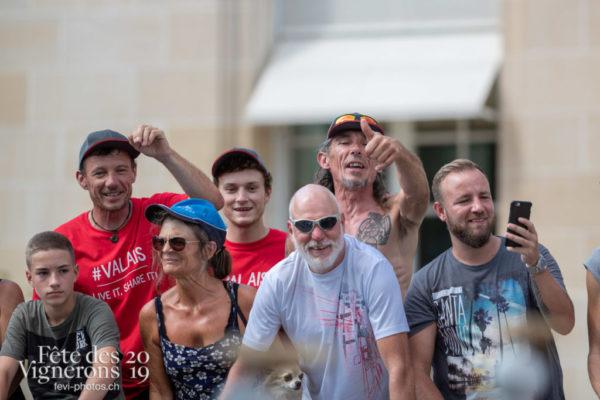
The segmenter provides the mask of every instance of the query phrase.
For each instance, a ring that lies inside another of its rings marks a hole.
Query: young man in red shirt
[[[272,177],[258,153],[252,150],[243,148],[234,148],[227,151],[217,158],[213,165],[212,170],[213,179],[224,199],[223,212],[227,220],[227,235],[225,246],[231,255],[232,259],[232,269],[231,274],[228,278],[239,283],[253,286],[258,288],[265,273],[274,265],[285,257],[285,247],[286,233],[276,229],[266,227],[263,220],[264,209],[270,198]]]

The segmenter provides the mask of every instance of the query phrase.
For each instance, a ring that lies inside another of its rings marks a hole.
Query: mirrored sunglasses
[[[186,246],[187,243],[193,243],[200,242],[199,240],[189,241],[184,238],[180,237],[173,237],[168,239],[158,236],[154,236],[152,239],[152,244],[154,249],[161,252],[164,248],[164,244],[168,242],[171,249],[178,252],[182,251]]]
[[[347,114],[339,117],[335,119],[334,124],[333,122],[332,127],[334,127],[342,123],[350,121],[359,121],[363,119],[367,120],[368,123],[371,124],[378,126],[378,123],[372,118],[368,116],[364,115],[356,116],[358,115],[352,114]]]
[[[327,231],[333,228],[337,223],[339,219],[339,212],[338,214],[323,217],[317,220],[313,220],[305,219],[297,220],[289,219],[295,227],[297,229],[301,232],[307,234],[312,232],[317,223],[321,230]]]

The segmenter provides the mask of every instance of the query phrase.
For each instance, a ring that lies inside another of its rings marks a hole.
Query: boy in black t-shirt
[[[119,331],[110,309],[104,302],[74,291],[74,284],[78,276],[78,267],[75,263],[72,245],[66,237],[56,232],[43,232],[34,236],[26,247],[27,279],[41,299],[20,304],[15,310],[9,323],[0,355],[0,400],[7,397],[10,382],[20,369],[27,377],[30,389],[35,398],[124,399],[121,387],[120,370]]]

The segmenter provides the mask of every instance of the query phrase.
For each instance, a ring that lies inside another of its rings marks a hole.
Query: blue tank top
[[[167,336],[160,296],[155,298],[155,306],[157,315],[161,347],[166,374],[170,380],[175,399],[216,399],[222,390],[229,370],[235,361],[242,341],[242,336],[238,324],[238,313],[245,327],[247,321],[237,303],[237,294],[238,284],[230,281],[222,281],[231,300],[231,310],[223,337],[214,343],[201,348],[194,348],[172,343]]]

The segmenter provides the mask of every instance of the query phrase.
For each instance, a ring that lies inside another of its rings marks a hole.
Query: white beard
[[[367,186],[368,181],[366,179],[359,181],[355,181],[347,179],[342,179],[342,185],[348,189],[359,189]]]
[[[344,250],[344,238],[343,229],[341,229],[341,233],[336,241],[331,241],[327,240],[319,242],[312,240],[308,242],[305,246],[298,246],[295,238],[292,234],[292,239],[296,248],[307,262],[311,270],[316,273],[325,273],[330,270],[342,251]],[[319,258],[311,256],[309,249],[313,247],[323,247],[328,245],[332,246],[330,254],[324,258]]]

